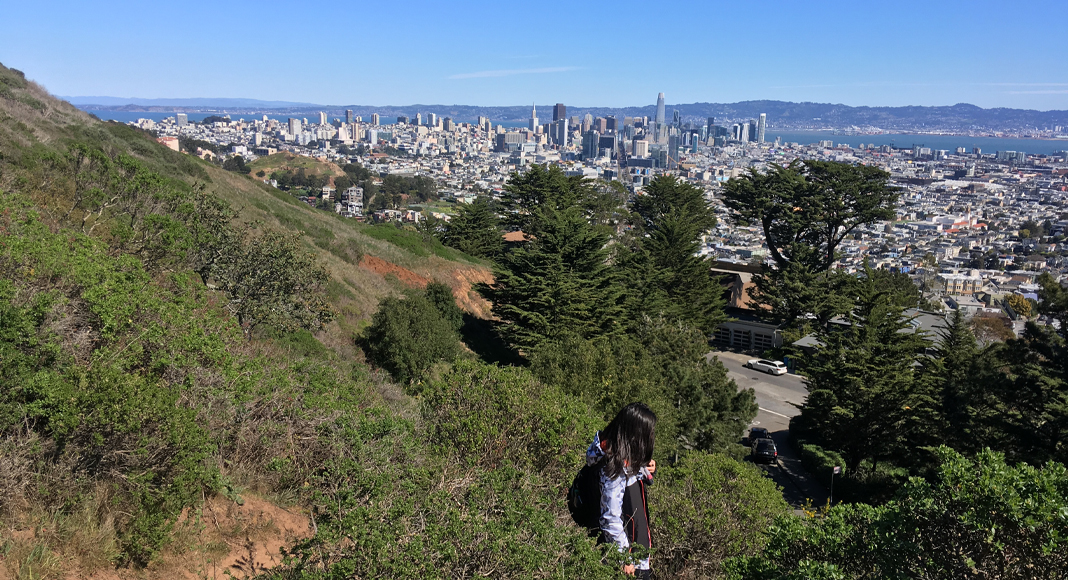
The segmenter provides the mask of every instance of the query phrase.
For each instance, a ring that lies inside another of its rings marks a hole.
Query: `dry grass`
[[[0,522],[0,578],[45,580],[84,578],[99,580],[117,580],[121,578],[138,578],[144,580],[250,578],[282,563],[280,549],[312,534],[310,519],[296,508],[286,507],[253,494],[244,494],[240,504],[220,496],[207,498],[198,509],[184,511],[175,528],[170,541],[159,558],[144,569],[114,568],[118,553],[117,537],[111,519],[100,515],[106,513],[107,491],[99,490],[70,514],[61,515],[29,510],[13,520]]]
[[[0,541],[0,553],[5,554],[0,561],[0,568],[13,578],[62,578],[75,569],[89,571],[108,568],[119,555],[118,539],[114,527],[114,519],[109,512],[107,489],[100,487],[70,513],[46,512],[36,505],[24,513],[12,515],[2,523],[7,540]]]

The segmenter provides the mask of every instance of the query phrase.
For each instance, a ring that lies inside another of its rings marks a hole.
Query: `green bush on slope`
[[[835,506],[812,520],[781,516],[772,527],[768,548],[761,556],[737,558],[729,563],[730,578],[739,580],[871,580],[887,578],[1064,578],[1068,572],[1068,475],[1063,465],[1051,462],[1041,469],[1024,464],[1007,466],[1003,455],[986,450],[971,460],[944,446],[938,450],[939,467],[930,481],[914,478],[903,487],[897,498],[881,506],[845,504]]]
[[[183,376],[191,367],[223,360],[226,322],[216,314],[197,312],[204,297],[200,286],[179,275],[154,282],[133,258],[107,256],[102,245],[82,235],[68,232],[53,233],[16,198],[0,196],[0,351],[0,378],[6,387],[0,391],[0,431],[7,437],[30,439],[44,437],[45,447],[30,454],[47,501],[63,503],[68,497],[47,497],[57,492],[74,498],[91,490],[93,480],[107,481],[112,488],[118,529],[123,539],[123,554],[128,560],[145,563],[164,542],[167,532],[180,510],[199,498],[200,489],[213,487],[216,473],[205,462],[213,447],[208,434],[196,423],[196,411],[179,404]],[[29,486],[22,490],[4,490],[0,495],[9,498],[34,489]]]

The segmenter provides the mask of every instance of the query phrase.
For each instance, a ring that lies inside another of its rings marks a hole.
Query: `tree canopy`
[[[737,223],[757,224],[762,227],[771,257],[780,269],[790,262],[800,262],[810,269],[819,272],[828,270],[835,262],[837,248],[843,239],[861,225],[892,219],[900,191],[888,184],[890,174],[876,167],[815,160],[795,161],[785,166],[772,164],[764,174],[752,168],[742,177],[728,181],[724,191],[724,202],[733,213],[732,219]]]
[[[914,329],[903,315],[903,309],[894,303],[891,293],[869,275],[860,285],[856,306],[843,320],[819,329],[816,336],[821,345],[806,359],[804,371],[809,396],[791,427],[800,438],[810,434],[823,446],[841,453],[850,470],[856,470],[863,460],[899,459],[916,446],[916,436],[923,433],[923,425],[933,418],[933,402],[918,358],[929,343],[928,339]]]
[[[499,220],[486,199],[479,196],[472,204],[459,204],[456,213],[444,227],[441,237],[442,243],[476,257],[495,258],[503,249],[503,237],[498,225]]]
[[[528,350],[557,333],[566,332],[589,338],[620,333],[623,327],[622,290],[619,285],[617,272],[608,264],[608,232],[603,228],[591,224],[582,204],[593,192],[592,185],[566,175],[558,168],[547,169],[534,165],[524,175],[514,174],[506,186],[507,221],[521,227],[529,239],[505,253],[497,262],[494,284],[481,290],[493,304],[494,314],[501,320],[500,331],[509,343],[522,350]]]
[[[847,504],[835,506],[813,518],[781,516],[772,528],[768,548],[758,557],[740,557],[727,563],[728,579],[739,580],[879,580],[887,578],[1059,578],[1068,573],[1068,517],[1068,473],[1062,464],[1051,463],[1041,467],[1008,464],[1002,455],[986,450],[972,460],[944,447],[937,450],[938,466],[930,479],[913,478],[895,499],[882,506]]]
[[[726,319],[723,313],[723,289],[711,272],[709,261],[698,255],[702,238],[716,223],[714,212],[700,189],[672,176],[659,176],[646,187],[643,195],[636,196],[631,204],[633,229],[616,251],[616,258],[625,272],[623,280],[627,287],[628,307],[632,319],[637,319],[642,313],[662,315],[697,327],[710,335],[718,325]]]
[[[764,306],[761,312],[792,327],[807,327],[808,316],[815,315],[819,325],[850,310],[850,303],[839,289],[849,281],[830,270],[837,259],[836,251],[841,242],[859,226],[893,218],[900,192],[889,184],[889,174],[877,167],[810,160],[796,160],[787,165],[771,164],[764,173],[751,168],[743,177],[730,180],[724,190],[724,202],[731,211],[731,220],[737,224],[752,224],[761,226],[774,266],[764,265],[762,274],[754,278],[753,302]]]

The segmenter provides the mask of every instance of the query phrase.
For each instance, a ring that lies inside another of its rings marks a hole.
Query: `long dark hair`
[[[654,442],[654,429],[657,418],[654,412],[642,403],[632,403],[621,409],[601,434],[601,441],[605,442],[606,461],[603,468],[607,477],[614,478],[624,475],[633,475],[643,466],[648,464],[652,458]]]

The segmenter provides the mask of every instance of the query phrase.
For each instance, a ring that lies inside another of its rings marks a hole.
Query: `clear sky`
[[[519,2],[504,0],[459,2],[394,0],[364,1],[167,1],[1,0],[0,63],[22,70],[57,95],[140,97],[235,97],[331,104],[397,105],[422,104],[516,105],[535,101],[584,106],[651,105],[661,90],[669,103],[718,102],[765,99],[843,103],[849,105],[945,105],[966,102],[985,107],[1068,109],[1068,0],[1011,2],[889,1],[808,2],[694,1]]]

